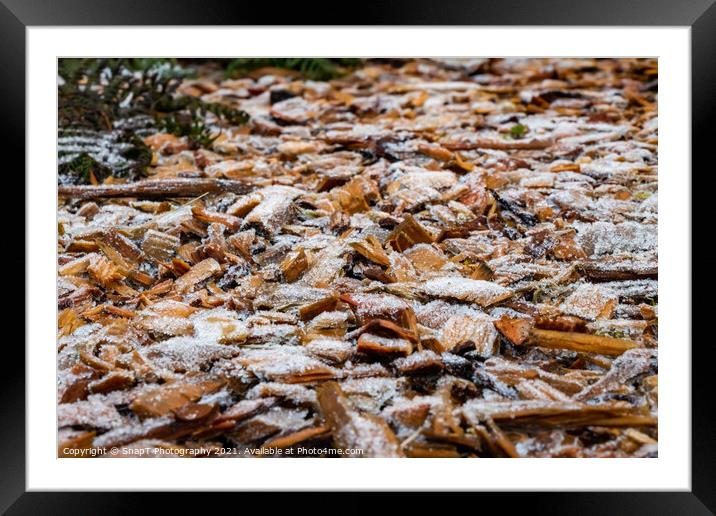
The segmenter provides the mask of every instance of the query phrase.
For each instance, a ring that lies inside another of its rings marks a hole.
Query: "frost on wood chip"
[[[177,93],[250,113],[250,122],[238,126],[205,114],[213,138],[203,141],[161,132],[145,135],[152,158],[144,179],[86,177],[86,186],[63,179],[59,189],[57,279],[57,392],[59,449],[104,447],[202,450],[204,456],[216,456],[215,450],[304,449],[313,456],[417,457],[656,457],[658,442],[658,70],[656,59],[504,59],[370,59],[343,66],[335,79],[323,81],[279,68],[235,71],[235,77],[223,80],[210,65],[194,64],[197,78],[183,81]],[[79,149],[84,143],[80,136],[61,139],[62,149]]]
[[[482,280],[477,280],[456,276],[454,277],[445,277],[426,281],[420,286],[424,293],[430,296],[442,298],[446,298],[473,303],[484,307],[505,299],[511,295],[511,290],[498,284]]]

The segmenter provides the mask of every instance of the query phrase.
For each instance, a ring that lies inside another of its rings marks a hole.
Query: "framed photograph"
[[[708,345],[691,343],[691,171],[703,160],[712,117],[716,12],[712,1],[669,2],[461,2],[447,7],[429,2],[392,2],[333,20],[334,4],[288,7],[154,1],[148,6],[105,2],[1,0],[4,134],[8,156],[23,156],[6,173],[10,220],[26,217],[25,247],[7,246],[15,271],[23,261],[25,290],[25,349],[7,339],[2,391],[2,510],[12,514],[127,513],[128,491],[351,491],[333,496],[363,512],[359,491],[539,492],[513,499],[531,511],[537,497],[555,513],[712,514],[715,509]]]

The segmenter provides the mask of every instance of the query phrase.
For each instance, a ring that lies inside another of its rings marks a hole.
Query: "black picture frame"
[[[16,204],[15,213],[24,213],[25,187],[23,141],[25,133],[25,30],[28,26],[141,25],[454,25],[691,26],[692,120],[692,169],[709,173],[714,165],[707,166],[707,138],[711,137],[716,103],[716,0],[607,0],[575,2],[571,0],[496,0],[441,2],[433,0],[403,0],[340,6],[336,1],[293,4],[179,0],[0,0],[0,93],[2,140],[6,153],[3,187]],[[497,494],[508,509],[547,512],[551,514],[713,514],[716,510],[716,435],[711,424],[715,412],[711,387],[713,344],[703,340],[692,349],[692,488],[691,492],[601,493],[561,493]],[[18,339],[5,339],[1,356],[0,397],[0,510],[9,514],[125,514],[150,508],[149,494],[96,493],[25,493],[25,352]],[[321,497],[325,506],[364,514],[376,505],[361,493],[344,493]],[[188,511],[195,502],[183,494],[175,493],[163,497],[163,513],[178,507]],[[24,246],[16,243],[6,266],[16,271],[26,267]],[[302,493],[290,494],[291,510],[313,508]],[[8,275],[9,287],[18,297],[25,283],[17,273]],[[496,495],[481,493],[470,497],[486,509]],[[410,501],[426,508],[429,501],[446,502],[416,494]],[[212,505],[225,503],[226,496],[215,493],[202,495],[205,503],[210,495]],[[697,320],[707,306],[692,304]],[[21,306],[16,298],[9,305]],[[282,498],[271,495],[274,504]],[[241,507],[248,508],[245,497]]]

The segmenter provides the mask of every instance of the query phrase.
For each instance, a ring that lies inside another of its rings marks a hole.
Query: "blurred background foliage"
[[[197,77],[198,73],[211,72],[222,78],[239,78],[263,68],[290,70],[306,80],[324,81],[339,78],[361,63],[360,59],[316,58],[246,58],[224,59],[132,58],[64,58],[58,60],[58,165],[60,182],[76,184],[102,180],[109,176],[133,179],[144,175],[153,155],[143,141],[145,136],[158,132],[165,132],[186,138],[193,148],[207,147],[220,133],[221,127],[241,125],[249,121],[247,113],[219,103],[205,102],[198,97],[179,94],[178,89],[184,79]]]

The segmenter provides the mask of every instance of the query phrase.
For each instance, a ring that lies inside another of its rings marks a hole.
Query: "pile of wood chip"
[[[208,456],[242,456],[256,448],[311,451],[356,450],[364,457],[651,457],[657,454],[657,339],[658,335],[657,234],[657,64],[655,59],[475,59],[467,60],[370,60],[347,76],[328,82],[307,81],[276,69],[226,81],[209,76],[185,81],[180,91],[247,111],[250,123],[222,131],[209,148],[191,148],[186,140],[162,133],[146,138],[155,155],[147,179],[128,184],[112,178],[97,186],[60,186],[58,246],[58,419],[60,456],[79,449],[200,450]]]

